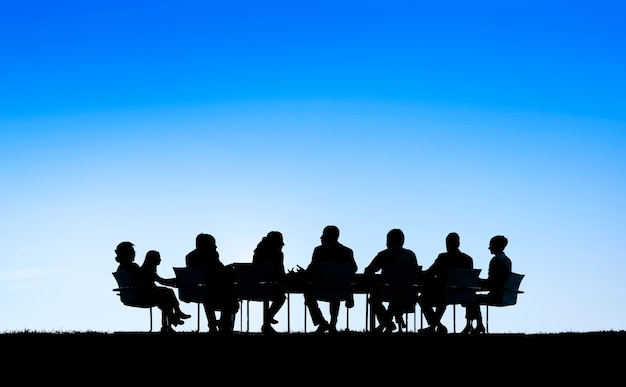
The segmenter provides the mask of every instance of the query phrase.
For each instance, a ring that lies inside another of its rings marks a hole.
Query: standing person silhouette
[[[447,328],[441,323],[441,319],[447,307],[446,303],[443,300],[443,296],[445,281],[447,274],[451,269],[460,268],[469,269],[473,268],[473,259],[467,254],[460,250],[460,238],[459,234],[455,232],[451,232],[447,236],[445,241],[446,245],[446,252],[440,253],[430,267],[423,272],[424,284],[424,289],[422,294],[419,299],[419,303],[425,318],[429,326],[419,331],[423,333],[447,333]]]
[[[284,261],[284,255],[282,249],[284,245],[283,236],[281,232],[277,231],[270,231],[257,245],[254,251],[253,258],[253,263],[274,264],[279,283],[284,283],[285,276]],[[269,334],[277,333],[271,325],[279,322],[274,318],[278,312],[286,301],[286,295],[283,291],[273,299],[269,305],[266,305],[267,301],[264,304],[263,324],[261,329],[262,333]]]
[[[134,285],[142,289],[147,303],[156,303],[158,307],[162,312],[162,325],[161,332],[166,333],[171,333],[175,332],[172,327],[183,323],[190,315],[183,313],[173,290],[166,286],[175,286],[175,279],[164,279],[157,274],[157,267],[161,261],[160,252],[153,250],[148,251],[141,267],[134,261],[136,254],[134,246],[131,242],[120,242],[115,250],[116,254],[115,260],[119,263],[117,271],[125,270],[129,274]],[[158,283],[165,286],[157,286]]]
[[[206,269],[208,273],[208,277],[212,292],[215,296],[215,300],[204,302],[203,305],[208,322],[209,333],[232,333],[236,314],[239,309],[239,304],[236,297],[232,273],[221,261],[214,236],[206,233],[201,233],[196,236],[195,245],[195,249],[188,253],[185,258],[186,267],[202,267]],[[218,309],[220,313],[219,326],[216,316]]]
[[[338,241],[340,231],[338,227],[333,225],[329,225],[324,228],[321,236],[321,244],[314,248],[312,259],[306,270],[310,272],[316,263],[346,263],[351,265],[354,273],[357,271],[357,265],[354,257],[353,250],[345,246]],[[337,332],[336,326],[340,308],[340,301],[329,301],[330,317],[330,323],[326,321],[320,309],[318,300],[305,292],[304,295],[306,304],[314,325],[318,326],[316,333],[323,333],[327,331],[333,333]],[[354,299],[346,300],[346,307],[351,308],[354,306]]]
[[[364,270],[365,276],[371,277],[376,273],[384,270],[384,266],[389,264],[394,265],[405,265],[411,267],[418,267],[418,262],[415,253],[411,250],[404,248],[405,235],[401,229],[392,229],[387,233],[386,242],[387,248],[378,253]],[[382,300],[373,293],[370,297],[369,301],[373,315],[377,318],[379,325],[375,328],[375,332],[391,333],[396,327],[392,320],[394,316],[401,329],[405,324],[399,311],[403,309],[404,305],[399,305],[389,302],[386,309]]]
[[[502,235],[496,235],[490,239],[488,249],[493,256],[490,261],[488,269],[488,277],[485,279],[480,279],[478,284],[481,288],[490,290],[487,294],[480,294],[476,296],[476,303],[466,305],[466,326],[461,333],[467,334],[469,333],[478,334],[485,333],[485,327],[483,323],[480,308],[480,303],[487,303],[501,299],[505,281],[512,270],[512,260],[503,252],[508,244],[508,239]],[[476,327],[473,326],[473,320],[476,320]]]

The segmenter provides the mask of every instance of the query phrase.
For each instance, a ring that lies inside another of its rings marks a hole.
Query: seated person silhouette
[[[316,263],[344,263],[352,265],[353,273],[357,272],[357,265],[354,258],[353,250],[345,246],[338,241],[339,235],[339,228],[333,225],[324,227],[321,238],[321,244],[314,248],[312,259],[306,271],[310,273]],[[337,332],[336,326],[338,318],[340,306],[340,301],[336,300],[329,301],[330,317],[330,323],[325,319],[319,307],[318,299],[311,296],[310,292],[305,292],[304,295],[306,305],[308,309],[314,325],[318,326],[316,333],[323,333],[327,331],[333,334]],[[354,306],[354,300],[352,298],[346,301],[346,307],[350,308]]]
[[[117,245],[115,259],[119,264],[117,271],[126,270],[131,278],[134,285],[142,289],[146,303],[156,303],[158,307],[162,312],[162,325],[161,332],[166,333],[170,333],[175,332],[172,326],[181,325],[190,315],[183,313],[180,307],[179,302],[173,290],[167,286],[175,286],[175,279],[164,279],[157,274],[157,267],[161,261],[160,252],[153,250],[149,250],[146,254],[143,264],[139,266],[134,261],[136,253],[132,242],[122,242]],[[160,287],[156,284],[165,285]]]
[[[419,304],[429,326],[418,331],[424,333],[439,333],[444,334],[448,332],[447,328],[441,323],[441,319],[447,307],[444,299],[445,281],[447,274],[451,269],[460,268],[464,268],[469,269],[473,268],[473,259],[467,254],[460,250],[460,238],[457,233],[452,232],[447,235],[445,242],[446,244],[446,252],[440,253],[430,267],[423,272],[423,291],[419,298]]]
[[[387,233],[386,244],[387,248],[378,253],[364,270],[365,276],[372,278],[376,272],[383,271],[385,265],[404,265],[417,268],[418,264],[416,256],[413,251],[403,247],[405,239],[403,231],[399,229],[392,229]],[[373,315],[377,318],[379,325],[373,330],[378,333],[392,333],[396,328],[396,324],[393,323],[394,316],[401,330],[406,325],[402,317],[402,312],[408,307],[403,303],[389,302],[386,309],[382,299],[374,292],[368,301],[370,303]]]
[[[284,255],[282,249],[284,245],[282,232],[276,231],[270,231],[257,245],[254,251],[253,258],[253,263],[265,263],[274,264],[277,275],[278,273],[279,282],[284,283],[285,274],[284,263]],[[286,301],[286,294],[283,292],[277,295],[267,306],[265,301],[264,306],[263,324],[261,329],[262,333],[269,334],[277,333],[271,325],[279,322],[274,318]]]
[[[482,315],[480,309],[480,304],[484,304],[492,302],[496,302],[501,299],[505,281],[512,270],[512,262],[508,256],[503,252],[508,244],[508,240],[505,236],[497,235],[490,239],[488,249],[493,256],[490,261],[488,269],[488,277],[485,279],[480,279],[478,284],[481,288],[490,290],[487,294],[480,294],[476,296],[476,303],[466,305],[466,326],[461,333],[466,334],[480,334],[485,333],[485,327],[482,320]],[[476,320],[476,326],[472,325],[474,320]]]
[[[207,269],[211,290],[216,299],[202,303],[208,322],[210,333],[230,333],[233,331],[236,313],[239,309],[239,304],[236,297],[233,274],[232,271],[221,262],[215,239],[211,234],[201,233],[196,236],[195,245],[195,249],[188,253],[185,258],[187,267],[201,267]],[[216,311],[220,311],[219,327],[216,316]]]

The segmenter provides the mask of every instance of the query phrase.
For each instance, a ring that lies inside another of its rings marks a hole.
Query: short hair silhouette
[[[133,261],[135,255],[134,244],[128,241],[125,241],[118,244],[115,250],[116,255],[115,260],[121,263],[123,262],[128,263]]]
[[[451,232],[447,235],[446,240],[446,246],[448,249],[451,248],[458,248],[460,245],[460,237],[458,233],[454,232]]]
[[[333,225],[328,225],[330,226],[326,226],[323,230],[322,236],[324,240],[333,241],[337,241],[339,237],[340,232],[338,227]]]
[[[508,244],[508,240],[505,236],[501,235],[497,235],[493,237],[492,237],[490,241],[490,246],[494,251],[498,252],[502,252]]]
[[[390,247],[402,247],[404,243],[405,237],[403,231],[400,229],[393,229],[388,232],[387,237],[387,246]]]
[[[205,233],[201,233],[196,236],[196,247],[200,249],[211,248],[216,247],[216,241],[214,237],[210,234]]]

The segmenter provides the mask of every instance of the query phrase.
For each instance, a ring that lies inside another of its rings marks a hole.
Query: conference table
[[[416,297],[422,293],[422,267],[412,268],[394,265],[393,271],[388,268],[382,272],[371,275],[366,275],[362,273],[356,273],[353,278],[351,290],[354,295],[365,295],[365,331],[371,330],[376,324],[375,317],[371,310],[368,300],[373,293],[377,295],[386,294],[392,294],[388,296],[383,296],[384,301],[388,301],[393,296],[397,298],[399,291],[404,300],[408,297],[415,300],[415,308],[419,307]],[[481,269],[456,269],[453,274],[448,274],[448,281],[445,285],[446,305],[453,305],[453,312],[454,332],[456,332],[456,305],[474,301],[476,293],[488,290],[478,287],[478,276]],[[304,270],[288,271],[280,282],[273,284],[278,287],[278,293],[285,293],[287,306],[287,332],[291,332],[291,295],[301,295],[311,288],[311,284],[308,279],[307,274]],[[248,301],[247,315],[248,324],[247,328],[249,332],[249,301],[260,301],[264,302],[263,313],[266,313],[271,297],[261,299],[257,297],[251,298],[242,297],[239,302]],[[406,317],[410,313],[414,313],[413,326],[416,331],[417,309],[412,312],[405,312]],[[306,333],[307,315],[307,309],[305,305],[304,312],[304,330]],[[249,269],[255,265],[246,264],[234,264]],[[423,328],[423,316],[420,308],[420,328]],[[243,329],[243,312],[240,317],[240,325]]]
[[[365,305],[365,316],[366,322],[365,327],[366,331],[375,325],[375,316],[370,311],[368,299],[369,295],[377,286],[381,284],[381,275],[377,274],[368,276],[362,273],[355,273],[352,285],[352,290],[355,295],[359,294],[366,296]],[[304,276],[303,272],[290,271],[286,275],[283,285],[283,289],[287,298],[286,304],[287,308],[287,333],[291,332],[291,295],[303,295],[310,285]],[[307,332],[307,310],[305,306],[304,311],[304,331]],[[268,301],[263,301],[264,305],[263,311],[265,314],[268,307]],[[414,291],[418,293],[420,289],[419,285],[414,285]],[[240,316],[240,326],[243,326],[243,316]],[[349,328],[349,311],[347,317],[347,324]],[[249,315],[249,306],[247,312]],[[249,331],[249,322],[247,329]]]

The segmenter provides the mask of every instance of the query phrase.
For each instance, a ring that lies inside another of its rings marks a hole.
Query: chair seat
[[[117,283],[118,287],[113,289],[119,297],[123,305],[131,307],[145,308],[150,310],[150,333],[153,329],[153,323],[152,308],[157,306],[157,302],[147,295],[143,289],[134,286],[131,276],[125,270],[121,270],[112,273]]]

